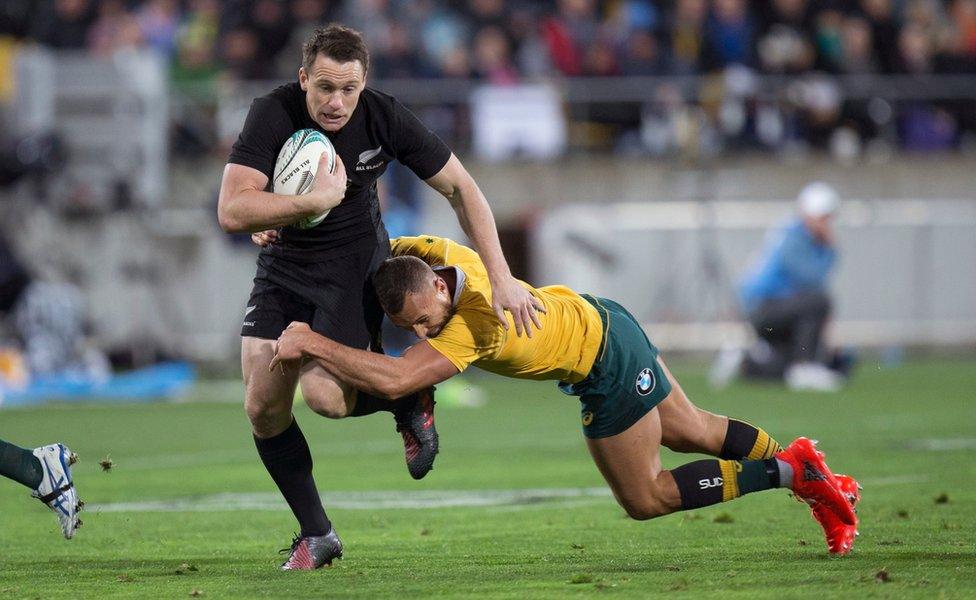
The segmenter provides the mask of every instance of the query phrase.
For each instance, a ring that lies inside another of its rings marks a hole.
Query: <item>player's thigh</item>
[[[657,361],[671,385],[671,392],[658,406],[662,428],[662,444],[670,449],[683,452],[701,452],[712,454],[720,452],[724,440],[727,427],[727,418],[704,410],[694,405],[687,396],[660,356],[658,356]]]
[[[269,371],[270,363],[275,353],[276,340],[245,336],[242,339],[241,351],[243,376],[245,387],[245,403],[249,414],[270,411],[290,411],[299,374],[297,369],[277,368]]]
[[[586,439],[587,446],[595,463],[620,504],[630,512],[632,508],[645,507],[654,500],[657,475],[661,472],[660,458],[661,422],[659,412],[653,409],[623,432],[607,437]]]
[[[355,392],[351,387],[341,382],[315,361],[308,361],[302,365],[299,379],[303,398],[308,406],[316,413],[331,418],[342,418],[349,415],[353,405]]]

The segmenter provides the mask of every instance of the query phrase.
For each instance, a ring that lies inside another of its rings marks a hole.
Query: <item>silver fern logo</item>
[[[381,146],[374,149],[368,150],[361,153],[358,158],[358,164],[363,165],[373,158],[379,155],[383,151]]]
[[[356,171],[367,171],[376,169],[385,164],[384,160],[374,164],[367,164],[367,163],[381,154],[383,150],[381,145],[374,149],[367,150],[359,154],[358,161],[356,167]]]

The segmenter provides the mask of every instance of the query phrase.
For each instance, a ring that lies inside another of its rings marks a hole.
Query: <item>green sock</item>
[[[37,457],[33,455],[32,450],[21,448],[0,439],[0,475],[7,477],[22,484],[31,489],[37,489],[43,479],[43,468]]]

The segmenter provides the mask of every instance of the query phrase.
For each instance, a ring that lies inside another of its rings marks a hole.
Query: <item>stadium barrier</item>
[[[764,244],[765,232],[790,216],[793,202],[718,201],[565,205],[551,210],[539,217],[530,242],[535,283],[565,283],[579,290],[614,298],[630,309],[661,348],[683,350],[714,350],[726,342],[743,343],[751,333],[738,314],[737,284]],[[976,203],[969,200],[844,200],[839,214],[836,232],[839,262],[832,286],[835,308],[831,337],[836,343],[861,347],[968,345],[976,344],[976,278],[972,277],[976,258]]]

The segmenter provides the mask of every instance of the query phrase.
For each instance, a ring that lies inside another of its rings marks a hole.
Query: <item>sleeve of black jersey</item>
[[[292,133],[292,126],[287,113],[279,101],[268,97],[259,97],[252,102],[243,128],[229,155],[228,163],[238,164],[256,169],[267,175],[270,181],[273,175],[274,166],[281,147]]]
[[[393,103],[394,117],[394,133],[396,146],[395,151],[397,160],[412,170],[420,179],[425,180],[437,174],[447,163],[451,155],[451,150],[436,134],[429,129],[408,109],[398,101],[394,99]]]

